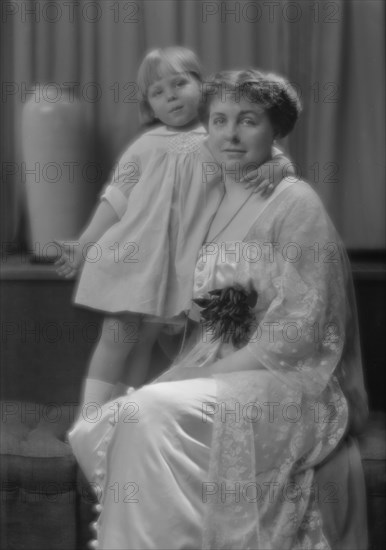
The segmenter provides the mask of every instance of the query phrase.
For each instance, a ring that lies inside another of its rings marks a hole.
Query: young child
[[[116,384],[124,379],[126,358],[130,360],[130,370],[124,381],[135,387],[145,382],[153,346],[164,321],[176,317],[183,311],[179,297],[183,295],[189,282],[179,276],[178,268],[170,267],[182,265],[189,254],[189,247],[184,246],[189,234],[198,241],[201,237],[195,231],[195,222],[208,203],[217,204],[222,195],[217,176],[210,177],[206,190],[201,190],[202,182],[197,181],[197,186],[184,187],[169,160],[176,154],[198,153],[206,136],[206,130],[199,122],[202,77],[199,61],[192,51],[179,46],[151,51],[144,59],[138,71],[138,83],[142,96],[139,106],[141,119],[144,124],[153,126],[128,148],[119,161],[111,182],[105,189],[100,202],[90,222],[76,243],[62,243],[63,255],[56,263],[59,275],[70,278],[84,264],[74,303],[106,312],[99,341],[93,353],[83,391],[82,405],[92,402],[102,405],[112,397]],[[266,170],[256,181],[249,177],[250,184],[264,183],[259,188],[262,192],[271,191],[280,180],[283,167],[288,167],[289,160],[276,149],[273,163],[267,163]],[[166,307],[165,294],[173,295],[171,307]],[[157,251],[143,245],[157,242]],[[184,220],[182,230],[174,219]],[[205,223],[196,223],[201,229]],[[208,166],[212,159],[208,153]]]

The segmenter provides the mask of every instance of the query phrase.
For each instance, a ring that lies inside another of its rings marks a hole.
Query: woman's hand
[[[79,245],[79,242],[70,242],[62,243],[64,242],[54,241],[61,249],[62,253],[60,257],[55,261],[56,271],[59,276],[66,278],[70,278],[77,274],[83,262],[83,258],[81,248]]]

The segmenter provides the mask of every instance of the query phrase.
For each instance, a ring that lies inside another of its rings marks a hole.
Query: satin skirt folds
[[[110,550],[199,549],[202,545],[202,527],[206,504],[202,496],[206,486],[212,436],[212,416],[206,412],[216,401],[216,383],[214,379],[198,378],[193,380],[158,383],[146,386],[101,407],[97,422],[80,417],[69,434],[69,439],[75,455],[83,471],[97,492],[102,508],[98,523],[98,549]]]
[[[366,550],[367,535],[364,482],[359,452],[353,440],[342,440],[337,450],[321,464],[308,467],[303,461],[287,460],[289,455],[304,456],[301,441],[298,425],[289,416],[288,429],[283,431],[277,424],[268,422],[266,428],[271,430],[273,437],[264,436],[264,422],[250,423],[250,414],[253,410],[249,397],[240,408],[245,414],[235,415],[237,408],[224,392],[220,380],[200,378],[192,380],[152,384],[103,406],[96,421],[92,418],[78,420],[69,436],[74,453],[86,475],[97,491],[102,507],[98,523],[98,544],[100,549],[195,550],[201,548],[228,550],[270,548],[275,550],[313,548],[328,550]],[[257,484],[258,488],[274,487],[279,500],[272,500],[270,491],[263,498],[253,492]],[[249,433],[252,428],[260,441],[253,446]],[[236,421],[224,423],[222,412]],[[318,454],[319,447],[310,446],[311,455]],[[235,488],[249,488],[246,492],[235,493]],[[265,386],[266,374],[260,382]]]

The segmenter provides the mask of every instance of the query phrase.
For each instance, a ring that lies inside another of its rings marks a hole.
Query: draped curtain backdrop
[[[349,1],[273,1],[137,0],[6,0],[2,3],[1,74],[2,83],[1,206],[2,241],[17,248],[24,239],[25,200],[21,170],[22,155],[20,130],[23,105],[37,87],[50,82],[67,87],[70,82],[79,93],[93,129],[93,154],[102,171],[95,189],[95,198],[125,146],[139,131],[135,82],[138,65],[148,49],[178,44],[193,48],[200,56],[206,73],[221,69],[253,66],[285,74],[302,95],[304,110],[296,129],[284,144],[300,170],[321,196],[348,249],[380,250],[385,248],[384,93],[385,86],[384,1],[373,0]]]

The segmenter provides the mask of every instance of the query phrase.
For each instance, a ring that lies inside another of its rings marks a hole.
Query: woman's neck
[[[233,199],[239,197],[245,197],[250,194],[251,189],[246,189],[244,185],[237,176],[232,178],[232,175],[225,175],[224,180],[225,194],[228,198]]]

